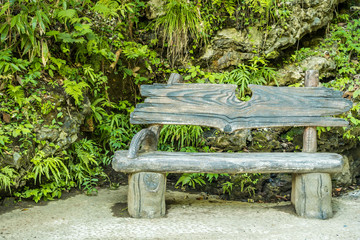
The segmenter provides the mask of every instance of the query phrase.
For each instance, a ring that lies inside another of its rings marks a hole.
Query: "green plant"
[[[67,182],[62,180],[58,182],[52,182],[44,184],[41,184],[39,188],[32,188],[32,189],[27,186],[25,186],[23,190],[19,192],[14,193],[14,197],[15,196],[20,200],[23,198],[27,199],[32,197],[32,200],[36,202],[36,203],[42,199],[45,201],[50,200],[54,200],[55,197],[59,198],[62,196],[62,192],[70,190],[71,187],[75,187],[75,183],[73,181]]]
[[[244,98],[247,93],[249,84],[254,84],[261,85],[269,83],[273,81],[278,85],[276,78],[277,74],[274,68],[266,66],[269,64],[266,59],[256,57],[251,60],[251,65],[239,64],[237,68],[230,72],[225,78],[224,83],[228,83],[235,84],[239,86],[238,90],[238,94],[240,98]]]
[[[178,186],[180,183],[182,187],[185,185],[187,185],[195,189],[197,185],[202,186],[207,184],[205,183],[212,183],[214,179],[217,180],[219,176],[225,177],[229,177],[229,175],[225,173],[224,174],[208,173],[184,173],[178,180],[175,186]]]
[[[236,186],[238,186],[240,187],[240,191],[243,192],[247,193],[250,196],[255,195],[256,185],[261,175],[261,174],[256,173],[254,174],[243,173],[245,174],[239,174],[236,179],[235,182]]]
[[[226,193],[230,195],[231,195],[231,193],[233,189],[233,183],[228,181],[222,184],[223,194],[227,194]]]
[[[184,173],[178,180],[176,184],[174,185],[176,186],[181,183],[181,186],[188,185],[193,188],[195,189],[195,188],[197,184],[200,186],[205,185],[206,183],[204,179],[204,173]]]
[[[215,72],[216,73],[210,72],[206,72],[201,69],[199,65],[195,66],[192,66],[188,69],[185,71],[190,75],[185,76],[184,80],[190,80],[193,82],[200,83],[204,83],[207,81],[210,83],[223,83],[228,73],[228,72],[223,73]]]
[[[96,193],[99,191],[95,188],[98,184],[98,178],[93,178],[95,177],[89,178],[91,177],[86,177],[85,176],[84,181],[82,184],[83,190],[87,192],[86,193],[87,195],[91,195],[94,191]]]
[[[10,84],[8,86],[8,91],[7,91],[11,98],[21,107],[23,104],[25,100],[25,95],[23,90],[21,86],[14,86]]]
[[[65,179],[67,182],[70,177],[68,168],[65,165],[60,157],[45,157],[45,153],[41,151],[39,151],[31,161],[34,165],[32,171],[35,184],[38,179],[40,184],[41,183],[42,177],[46,176],[47,180],[52,179],[57,183],[61,181],[59,180]]]
[[[336,79],[324,84],[324,86],[334,88],[342,91],[346,91],[352,95],[353,99],[353,107],[349,112],[344,114],[343,117],[351,123],[351,128],[344,129],[344,137],[348,139],[353,139],[360,140],[357,132],[360,127],[360,120],[359,111],[360,107],[359,103],[360,89],[360,80],[354,76],[359,75],[360,69],[358,59],[360,56],[360,44],[358,40],[360,37],[360,20],[356,18],[350,21],[344,26],[340,26],[337,24],[331,24],[331,30],[321,47],[327,48],[336,46],[337,50],[336,52],[330,52],[330,56],[335,60],[337,67],[337,74]],[[346,16],[341,15],[339,20],[350,19],[350,15]]]
[[[168,144],[172,147],[177,147],[178,150],[186,146],[191,146],[195,147],[200,146],[202,142],[201,140],[201,136],[203,132],[203,129],[199,126],[177,125],[164,125],[160,133],[159,139],[159,143],[160,145],[164,145]]]
[[[235,13],[236,9],[236,1],[234,0],[213,0],[213,4],[218,6],[219,7],[224,7],[227,13],[231,16]]]
[[[90,86],[86,83],[82,81],[78,83],[76,81],[66,80],[64,82],[65,92],[74,98],[76,104],[80,104],[80,102],[83,98],[83,89],[85,89]]]
[[[155,26],[155,31],[158,32],[162,31],[162,40],[163,46],[167,46],[167,57],[173,65],[177,59],[181,58],[185,58],[187,56],[188,48],[189,43],[191,40],[199,42],[204,41],[206,44],[206,36],[201,26],[202,20],[197,8],[193,3],[183,0],[170,0],[165,7],[165,15],[156,19]]]
[[[11,191],[11,186],[14,182],[14,180],[17,176],[18,178],[18,174],[15,169],[14,169],[9,166],[4,166],[6,167],[1,168],[0,173],[0,189],[4,189],[4,190],[8,189],[10,193]]]

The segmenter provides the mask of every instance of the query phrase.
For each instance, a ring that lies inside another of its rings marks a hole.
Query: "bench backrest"
[[[329,117],[328,116],[342,113],[351,109],[352,102],[342,97],[342,92],[326,88],[318,87],[294,88],[296,87],[278,87],[249,85],[252,92],[252,96],[251,100],[247,102],[243,102],[237,99],[235,95],[236,85],[224,84],[154,84],[154,85],[141,85],[141,94],[146,97],[145,102],[137,105],[135,110],[131,115],[130,122],[133,124],[166,124],[197,125],[213,127],[226,132],[232,132],[239,129],[248,128],[295,126],[347,126],[348,122],[344,119]]]

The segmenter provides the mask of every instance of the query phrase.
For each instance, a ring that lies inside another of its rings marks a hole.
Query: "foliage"
[[[53,199],[73,187],[80,188],[90,195],[97,191],[97,186],[109,180],[103,170],[111,163],[113,151],[127,149],[133,136],[141,127],[130,124],[129,117],[136,103],[142,100],[139,96],[139,85],[163,81],[169,73],[174,71],[169,67],[190,57],[196,63],[197,55],[216,32],[229,23],[237,28],[255,27],[267,32],[273,24],[281,24],[291,15],[284,1],[224,0],[190,1],[180,0],[168,0],[165,4],[165,15],[153,21],[145,20],[146,1],[135,0],[131,1],[106,0],[88,1],[30,1],[24,0],[14,1],[0,0],[0,157],[20,152],[22,156],[31,156],[36,152],[27,171],[16,171],[12,168],[0,166],[0,189],[12,190],[11,194],[20,198],[31,198],[35,201]],[[338,73],[336,79],[323,85],[351,92],[355,103],[353,109],[344,117],[351,121],[353,127],[345,130],[345,137],[359,139],[354,130],[359,124],[359,107],[358,54],[359,24],[358,15],[338,15],[337,22],[352,21],[344,25],[332,24],[324,48],[329,49],[338,46],[338,53],[334,50],[329,54],[337,61]],[[211,72],[198,65],[178,70],[186,75],[185,80],[200,83],[225,83],[238,85],[238,95],[244,100],[249,99],[248,85],[276,83],[274,70],[267,61],[259,56],[249,61],[245,61],[235,69],[217,73]],[[159,149],[171,151],[209,151],[210,147],[204,147],[201,136],[204,129],[197,126],[165,126],[160,135]],[[61,129],[66,120],[79,113],[87,115],[79,139],[70,149],[66,150],[47,139],[42,139],[36,134],[40,128]],[[193,187],[214,182],[221,174],[184,174],[176,185]],[[256,176],[247,175],[239,182],[225,182],[222,186],[226,194],[236,187],[252,194]],[[315,53],[311,49],[299,49],[290,60],[297,61]],[[19,181],[29,181],[28,186],[13,191]],[[158,41],[168,53],[162,55],[157,47]],[[50,148],[54,155],[44,155],[46,148]],[[68,95],[63,103],[57,96]],[[292,135],[288,133],[285,138],[291,139]],[[160,39],[151,39],[153,35]],[[120,84],[123,88],[117,89]]]
[[[8,86],[8,93],[11,98],[21,107],[25,99],[25,96],[24,91],[23,91],[21,86],[14,86],[10,84]]]
[[[325,40],[323,47],[328,48],[335,45],[337,46],[337,52],[330,52],[330,56],[334,58],[337,66],[337,73],[336,79],[325,84],[326,87],[331,87],[343,91],[345,91],[351,95],[353,99],[353,108],[343,117],[350,122],[352,128],[345,128],[344,138],[360,140],[360,137],[357,133],[360,127],[360,115],[359,117],[360,106],[359,102],[360,98],[360,81],[359,77],[360,72],[360,68],[358,60],[360,56],[360,44],[358,40],[360,37],[360,20],[356,18],[347,23],[346,26],[340,26],[336,24],[331,25],[332,31]],[[350,18],[348,14],[346,18]],[[345,16],[339,16],[343,18]]]
[[[197,185],[201,186],[206,185],[207,182],[212,184],[213,180],[217,180],[219,176],[223,176],[222,177],[226,176],[228,177],[229,175],[224,173],[224,174],[204,173],[184,173],[178,180],[175,186],[178,186],[180,183],[183,188],[185,184],[195,189]]]
[[[199,126],[177,125],[165,125],[161,130],[159,140],[159,145],[169,145],[174,148],[175,147],[179,150],[184,147],[187,146],[191,146],[195,147],[200,146],[202,142],[201,139],[201,134],[203,133],[203,129]]]
[[[53,179],[57,184],[60,180],[65,179],[66,182],[70,177],[69,172],[67,168],[63,162],[60,157],[45,157],[45,153],[41,151],[39,151],[31,161],[34,165],[32,172],[33,173],[32,178],[34,178],[35,184],[38,179],[40,184],[43,176],[44,176],[48,179]]]
[[[20,200],[23,198],[27,199],[30,198],[37,203],[39,201],[42,199],[45,201],[50,200],[54,200],[55,197],[59,198],[62,196],[62,192],[70,190],[70,188],[75,186],[75,183],[71,181],[71,182],[60,181],[58,182],[52,182],[44,184],[41,184],[39,188],[37,188],[31,189],[30,187],[26,186],[22,192],[16,192],[14,195]]]
[[[14,169],[9,166],[4,166],[0,171],[0,189],[4,189],[4,190],[8,189],[11,193],[11,186],[14,182],[14,180],[17,176],[18,178],[18,174]]]
[[[254,26],[263,30],[268,31],[273,24],[283,24],[285,21],[291,14],[290,10],[287,8],[286,1],[282,0],[279,1],[267,0],[216,0],[210,1],[201,1],[201,5],[200,13],[202,18],[204,19],[203,24],[206,32],[212,33],[217,30],[222,28],[224,24],[230,19],[236,22],[237,28],[241,29],[250,26]]]
[[[162,40],[163,46],[167,46],[167,56],[173,65],[177,59],[186,57],[190,41],[192,40],[196,42],[205,41],[206,43],[206,36],[201,26],[202,19],[198,11],[198,7],[191,2],[183,0],[170,0],[165,7],[165,15],[156,19],[155,27],[155,31],[159,32],[162,31]]]
[[[107,178],[101,165],[109,165],[112,151],[127,147],[136,128],[129,125],[128,114],[133,104],[129,103],[125,106],[111,102],[108,92],[108,76],[110,71],[131,78],[133,85],[151,81],[139,73],[133,72],[130,77],[127,73],[134,68],[127,64],[142,64],[144,60],[149,73],[153,65],[160,63],[156,53],[143,44],[132,41],[135,27],[146,4],[142,1],[118,1],[112,0],[90,1],[8,1],[0,0],[0,118],[0,154],[13,154],[15,143],[22,155],[31,154],[34,149],[38,153],[32,158],[30,168],[19,176],[19,181],[34,180],[34,186],[21,189],[16,193],[19,198],[51,199],[70,187],[79,186],[89,193],[103,180]],[[61,151],[60,147],[47,140],[39,140],[34,131],[44,126],[50,129],[62,127],[64,119],[70,118],[74,111],[82,111],[88,100],[91,111],[87,120],[96,124],[90,135],[96,141],[84,139],[75,144],[70,151]],[[54,92],[61,93],[66,92],[75,102],[75,106],[67,106],[52,96]],[[49,156],[40,151],[44,146],[54,148],[55,156]],[[4,187],[8,188],[9,184],[8,178],[4,177]],[[124,48],[122,56],[119,48]],[[99,148],[101,143],[105,148]]]
[[[250,197],[251,196],[255,194],[256,186],[257,183],[261,174],[255,173],[256,174],[251,174],[245,173],[237,176],[237,178],[235,182],[235,186],[240,187],[240,191],[243,192],[247,193]]]
[[[263,85],[268,84],[273,82],[278,85],[276,78],[277,78],[277,73],[274,68],[268,66],[268,61],[263,58],[258,57],[254,57],[250,62],[250,64],[240,63],[237,68],[229,72],[217,73],[213,73],[205,72],[199,68],[200,66],[191,67],[188,71],[189,75],[185,77],[185,80],[190,80],[194,81],[198,83],[203,83],[207,81],[210,83],[219,83],[234,84],[238,85],[238,93],[239,97],[243,100],[249,100],[245,96],[249,94],[249,91],[248,85],[251,84]]]
[[[181,183],[182,186],[187,185],[195,189],[197,183],[200,186],[205,185],[206,183],[204,179],[204,173],[184,173],[178,180],[175,186],[176,186]]]
[[[237,69],[235,69],[228,74],[224,79],[224,83],[228,83],[235,84],[239,86],[238,91],[240,98],[244,98],[248,90],[248,85],[251,84],[264,85],[269,83],[273,81],[277,84],[276,77],[277,77],[275,69],[267,66],[267,61],[262,58],[255,57],[251,61],[251,65],[239,64]]]
[[[80,102],[83,98],[83,89],[89,86],[85,82],[81,82],[77,83],[74,81],[69,80],[65,80],[64,82],[65,92],[74,98],[76,104],[80,104]]]

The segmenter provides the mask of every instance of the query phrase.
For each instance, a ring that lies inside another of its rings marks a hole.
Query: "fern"
[[[93,113],[93,116],[98,123],[101,123],[103,119],[103,117],[107,115],[107,114],[104,108],[102,107],[104,107],[106,103],[106,99],[102,98],[98,98],[92,103],[91,104],[91,109]]]
[[[199,126],[177,125],[164,125],[164,126],[161,131],[159,139],[160,146],[169,142],[171,146],[174,147],[176,142],[179,150],[183,147],[186,146],[199,146],[201,142],[201,134],[203,133],[203,129]]]
[[[219,5],[217,6],[222,7],[222,5],[229,14],[231,16],[233,15],[236,9],[236,5],[235,0],[213,0],[213,5]]]
[[[92,154],[82,149],[78,148],[75,149],[78,158],[85,168],[90,171],[90,164],[94,164],[97,165],[94,154]]]
[[[195,188],[197,183],[200,186],[202,186],[206,184],[205,180],[204,179],[204,173],[185,173],[180,177],[175,185],[176,186],[181,183],[183,185],[181,186],[187,185],[191,186],[194,190]]]
[[[105,18],[109,17],[107,16],[118,17],[117,11],[119,10],[119,5],[116,1],[108,0],[101,0],[96,3],[96,4],[92,9],[92,10],[101,14]]]
[[[90,167],[93,165],[98,166],[98,164],[96,160],[96,152],[97,154],[96,147],[96,143],[91,140],[83,139],[80,141],[74,144],[76,155],[80,162],[80,163],[86,171],[90,173],[91,171]]]
[[[80,104],[80,100],[81,102],[83,99],[83,89],[84,89],[90,86],[87,83],[83,82],[76,83],[76,81],[66,80],[64,82],[65,92],[74,98],[76,104]]]
[[[69,172],[67,168],[60,157],[49,157],[45,158],[44,156],[45,156],[44,152],[40,151],[31,161],[35,164],[32,171],[34,174],[34,180],[36,184],[36,182],[37,178],[41,184],[42,175],[43,176],[45,175],[48,180],[49,180],[52,176],[57,183],[61,180],[63,175],[65,175],[66,181],[70,178]]]
[[[10,84],[8,86],[8,91],[7,91],[10,96],[20,107],[22,106],[24,101],[25,101],[25,95],[23,90],[21,86],[14,86]]]
[[[77,17],[77,13],[75,9],[68,9],[66,10],[62,10],[57,13],[57,17],[60,19],[66,19],[64,20],[71,19]]]
[[[255,57],[252,61],[251,59],[252,64],[250,65],[243,64],[239,64],[237,68],[231,71],[230,73],[226,74],[224,82],[226,83],[235,84],[239,86],[238,95],[239,93],[240,98],[244,98],[248,89],[248,85],[251,84],[263,85],[272,81],[278,84],[276,80],[277,74],[274,68],[268,67],[266,59]]]
[[[13,179],[17,177],[18,175],[18,173],[12,168],[8,166],[6,166],[0,170],[0,189],[5,189],[6,191],[6,187],[11,193],[11,188],[10,188],[13,183]]]

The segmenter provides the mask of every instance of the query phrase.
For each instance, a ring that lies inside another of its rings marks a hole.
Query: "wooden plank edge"
[[[161,118],[157,119],[152,119],[140,117],[134,112],[130,114],[130,124],[158,124],[181,125],[197,125],[211,127],[218,129],[227,133],[231,133],[243,129],[261,128],[272,127],[304,127],[309,126],[318,127],[346,127],[350,125],[345,119],[328,117],[313,117],[301,123],[301,122],[294,123],[294,119],[291,119],[287,122],[273,122],[269,123],[258,121],[236,122],[228,124],[222,119],[214,118],[209,117],[205,124],[203,120],[200,124],[199,117],[184,116],[180,114],[177,115],[177,118],[171,119],[165,119]]]

